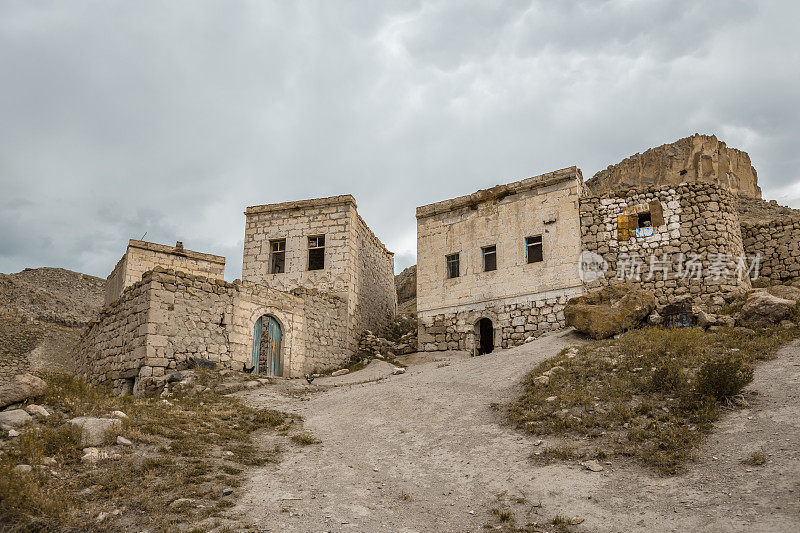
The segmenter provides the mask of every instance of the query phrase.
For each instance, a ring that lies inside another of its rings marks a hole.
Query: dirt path
[[[253,471],[236,511],[264,531],[480,531],[492,519],[491,508],[511,509],[516,524],[547,523],[556,515],[584,518],[577,531],[795,530],[800,523],[800,462],[800,426],[796,416],[800,410],[800,351],[797,343],[783,351],[781,357],[758,368],[749,410],[729,413],[701,453],[701,460],[687,475],[663,480],[630,463],[608,465],[602,473],[588,472],[576,464],[532,465],[528,459],[534,441],[500,424],[491,403],[508,401],[525,372],[575,340],[562,332],[513,349],[474,359],[455,353],[436,356],[450,361],[420,362],[409,367],[406,374],[375,382],[338,387],[304,396],[296,394],[305,386],[295,379],[284,387],[263,388],[243,394],[250,404],[296,412],[305,418],[305,428],[323,444],[287,450],[281,464]],[[764,467],[745,467],[739,461],[759,446],[772,455]]]

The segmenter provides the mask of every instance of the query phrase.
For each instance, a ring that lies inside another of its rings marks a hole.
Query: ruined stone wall
[[[300,288],[295,295],[248,282],[231,283],[177,271],[157,269],[146,273],[141,281],[125,290],[120,298],[102,310],[96,319],[91,322],[81,341],[80,353],[84,353],[83,373],[90,382],[111,385],[114,389],[140,393],[159,387],[170,371],[187,367],[189,357],[208,359],[224,367],[239,370],[252,367],[253,330],[258,318],[265,315],[275,316],[281,326],[281,376],[297,377],[311,369],[331,369],[344,365],[349,359],[346,302],[338,297]]]
[[[750,224],[742,224],[741,228],[745,253],[750,256],[760,255],[760,269],[759,276],[778,282],[793,281],[800,278],[800,217],[795,216],[779,219],[768,223]]]
[[[173,247],[159,244],[135,240],[130,240],[126,252],[107,279],[105,304],[108,304],[119,296],[125,288],[141,280],[144,273],[157,268],[179,271],[194,275],[199,275],[218,280],[224,279],[225,257],[217,256],[183,249],[182,245]]]
[[[355,252],[357,260],[356,281],[354,289],[355,308],[352,341],[357,341],[365,330],[382,332],[388,325],[396,313],[397,303],[394,275],[394,257],[377,238],[357,213],[353,212],[351,226],[353,235],[350,241],[356,243],[357,248]]]
[[[608,263],[604,278],[587,284],[588,289],[624,280],[638,281],[655,295],[660,305],[664,305],[685,294],[713,308],[723,303],[723,298],[740,292],[750,287],[749,279],[738,280],[736,274],[738,260],[744,253],[735,197],[723,187],[709,184],[676,185],[642,189],[581,198],[580,208],[583,249],[600,255]],[[646,210],[653,216],[652,234],[637,235],[627,220]],[[699,265],[699,279],[697,270],[689,270],[694,265]],[[661,211],[661,221],[657,220],[656,210]]]
[[[423,207],[417,209],[418,230],[417,307],[419,319],[419,345],[422,350],[458,349],[471,351],[477,338],[475,323],[482,318],[489,318],[493,322],[495,347],[505,347],[522,343],[525,339],[563,326],[563,307],[567,297],[580,291],[581,283],[576,269],[580,252],[579,199],[583,189],[581,173],[576,167],[565,169]],[[541,236],[543,261],[527,263],[526,237]],[[496,246],[497,270],[486,272],[483,267],[482,247]],[[446,255],[459,253],[460,276],[447,278]]]

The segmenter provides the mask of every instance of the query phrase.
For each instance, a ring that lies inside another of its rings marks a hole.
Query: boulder
[[[122,427],[121,419],[113,418],[76,417],[67,422],[80,429],[81,433],[81,445],[85,447],[90,447],[104,444],[108,435],[114,431],[120,431]]]
[[[756,292],[751,294],[739,313],[736,320],[738,325],[749,327],[762,327],[778,323],[789,315],[797,303],[793,300],[783,298],[764,292]]]
[[[580,296],[569,300],[564,310],[567,326],[573,326],[577,330],[596,339],[604,339],[637,326],[652,312],[656,305],[656,300],[653,295],[637,287],[626,284],[607,286],[597,292]]]
[[[4,407],[11,404],[24,401],[29,398],[38,396],[44,393],[47,386],[46,382],[40,378],[31,374],[20,374],[15,376],[9,381],[0,384],[0,407]]]
[[[35,404],[30,404],[25,407],[25,411],[32,416],[50,417],[50,413],[43,406]]]
[[[347,374],[349,373],[349,369],[339,369],[341,370],[337,370],[331,373],[331,376],[335,377]]]
[[[705,329],[711,326],[716,325],[717,321],[717,317],[715,315],[707,313],[702,309],[697,311],[696,315],[697,321],[697,325]]]
[[[781,298],[796,301],[794,302],[800,301],[800,288],[794,286],[786,285],[774,285],[767,288],[765,291],[772,295]]]
[[[33,419],[24,409],[14,409],[11,410],[0,412],[0,425],[12,427],[17,427],[22,426],[32,421]]]

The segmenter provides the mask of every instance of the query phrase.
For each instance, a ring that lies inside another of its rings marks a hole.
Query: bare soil
[[[519,393],[518,383],[533,366],[579,340],[568,332],[547,336],[525,345],[474,359],[458,352],[406,356],[407,374],[382,378],[376,366],[361,384],[358,373],[342,378],[321,378],[309,386],[303,380],[287,380],[281,385],[241,393],[249,405],[297,413],[304,417],[304,428],[322,443],[286,451],[282,463],[252,470],[234,514],[263,531],[473,531],[516,527],[528,530],[554,530],[551,521],[557,516],[582,522],[568,527],[573,531],[798,531],[800,522],[800,341],[783,348],[775,360],[760,364],[748,390],[749,408],[727,412],[684,475],[664,479],[634,463],[615,461],[600,472],[589,472],[576,463],[536,465],[529,458],[536,441],[504,425],[493,404],[506,402]],[[768,459],[764,466],[749,466],[742,463],[753,451],[763,450]]]

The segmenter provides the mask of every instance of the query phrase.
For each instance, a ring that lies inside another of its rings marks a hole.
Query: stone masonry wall
[[[767,223],[755,224],[743,224],[741,228],[745,253],[750,256],[760,255],[760,276],[777,282],[793,281],[800,278],[800,218],[794,217],[788,217]]]
[[[347,304],[339,297],[321,292],[314,289],[298,288],[291,293],[301,297],[303,302],[303,313],[305,324],[305,353],[304,364],[301,369],[302,374],[324,372],[340,368],[348,363],[352,355],[350,347],[350,338],[347,326]]]
[[[383,331],[395,316],[397,305],[396,289],[394,279],[394,257],[376,237],[359,215],[354,210],[352,226],[354,235],[351,240],[357,244],[357,277],[353,295],[356,302],[352,337],[353,341],[358,340],[364,330]]]
[[[588,289],[624,280],[637,281],[654,293],[660,305],[664,305],[683,295],[689,295],[710,307],[721,305],[724,298],[736,294],[750,287],[749,279],[737,279],[736,270],[739,259],[744,255],[739,221],[734,196],[722,187],[711,184],[675,185],[585,197],[580,201],[582,249],[601,255],[608,267],[603,278],[587,284]],[[646,208],[653,215],[654,222],[651,235],[637,236],[635,230],[625,228],[630,235],[629,240],[620,239],[620,216]],[[650,209],[651,202],[658,204],[663,214],[663,224],[658,224]],[[696,270],[691,270],[692,265],[699,265],[699,278]]]

